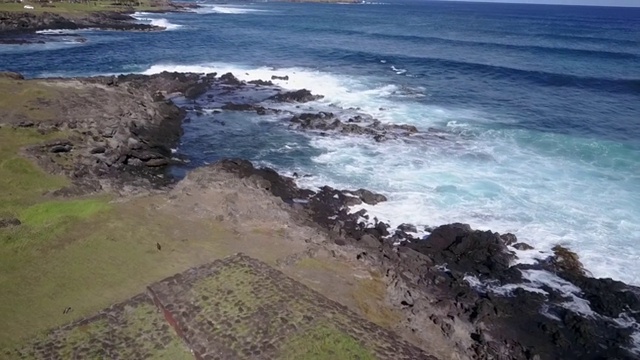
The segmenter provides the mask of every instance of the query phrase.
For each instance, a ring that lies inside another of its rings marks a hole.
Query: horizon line
[[[542,5],[555,6],[578,7],[601,7],[605,8],[609,7],[622,8],[640,8],[640,4],[636,5],[612,4],[614,5],[608,4],[604,5],[600,4],[561,4],[557,3],[533,2],[515,2],[512,0],[478,0],[480,1],[472,0],[427,0],[434,2],[459,2],[464,3],[487,4],[498,4],[529,5]]]

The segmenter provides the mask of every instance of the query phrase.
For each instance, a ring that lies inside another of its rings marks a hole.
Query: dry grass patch
[[[45,120],[49,120],[55,118],[55,114],[48,105],[58,97],[62,95],[58,88],[52,84],[41,81],[33,80],[16,80],[4,78],[0,78],[0,112],[0,116],[5,119],[26,120],[34,121]]]
[[[386,300],[386,284],[379,274],[356,268],[353,264],[345,263],[335,259],[317,257],[315,258],[304,258],[297,263],[293,269],[285,270],[304,283],[334,300],[344,304],[348,306],[370,321],[387,328],[393,328],[398,325],[401,320],[401,314],[390,306]]]

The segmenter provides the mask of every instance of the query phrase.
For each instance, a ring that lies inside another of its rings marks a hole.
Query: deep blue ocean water
[[[525,261],[559,243],[574,248],[594,275],[640,284],[640,25],[640,8],[617,8],[412,1],[397,1],[356,5],[271,3],[209,4],[191,14],[136,14],[141,21],[167,25],[168,31],[153,33],[86,31],[39,35],[54,41],[44,45],[0,46],[0,69],[22,72],[29,77],[86,75],[170,70],[208,72],[232,71],[242,79],[269,78],[274,74],[291,76],[278,84],[288,88],[307,88],[327,98],[304,106],[312,110],[358,107],[385,122],[414,124],[421,130],[441,134],[438,141],[393,141],[378,143],[366,138],[302,134],[288,130],[283,119],[259,117],[243,113],[224,113],[192,118],[178,152],[189,156],[195,166],[223,157],[240,156],[283,171],[313,174],[300,183],[308,187],[327,184],[343,188],[365,187],[388,194],[389,201],[368,210],[383,220],[429,225],[463,221],[477,228],[512,232],[538,250],[518,253]],[[74,42],[76,35],[88,38],[86,43]]]

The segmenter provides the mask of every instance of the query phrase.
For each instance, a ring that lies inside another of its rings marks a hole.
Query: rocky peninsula
[[[137,2],[133,5],[126,3],[119,4],[114,2],[101,0],[84,3],[72,3],[57,1],[46,3],[0,3],[0,43],[27,43],[28,41],[19,42],[13,37],[43,30],[61,30],[94,29],[130,31],[158,31],[164,29],[155,25],[137,23],[130,15],[137,11],[154,12],[176,12],[188,10],[198,6],[194,4],[173,3],[168,1],[147,1]]]
[[[87,317],[106,307],[138,294],[144,286],[172,275],[240,251],[260,260],[422,350],[423,358],[454,359],[635,359],[640,319],[640,289],[617,281],[590,277],[573,252],[556,246],[554,255],[533,265],[516,264],[514,249],[531,248],[513,235],[474,230],[464,224],[450,224],[428,229],[424,239],[411,223],[392,228],[353,206],[387,201],[385,196],[364,189],[300,188],[294,179],[242,159],[228,159],[190,171],[184,179],[173,178],[169,169],[187,160],[173,157],[187,112],[199,112],[193,101],[204,97],[221,103],[220,110],[276,114],[294,131],[312,131],[341,136],[364,136],[379,142],[394,139],[409,141],[429,140],[440,135],[411,126],[386,124],[356,110],[347,116],[330,113],[288,113],[276,105],[283,102],[304,103],[321,97],[306,90],[286,91],[265,80],[246,83],[229,74],[162,73],[158,75],[26,80],[14,72],[0,75],[0,113],[0,184],[7,190],[0,198],[0,252],[4,289],[0,303],[10,325],[0,331],[0,350],[16,358],[29,353],[27,340],[42,331]],[[261,89],[262,98],[242,102],[227,100],[247,90]],[[231,343],[242,334],[225,334],[224,340]],[[248,358],[239,353],[227,358]]]

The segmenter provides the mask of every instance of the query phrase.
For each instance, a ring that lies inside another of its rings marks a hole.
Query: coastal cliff
[[[94,28],[117,30],[151,31],[157,28],[150,25],[133,23],[133,19],[128,14],[117,12],[91,12],[84,14],[61,14],[46,12],[33,13],[23,12],[4,12],[0,11],[0,32],[31,32],[48,29],[71,29]]]
[[[46,4],[34,4],[31,10],[23,8],[22,4],[0,4],[0,34],[22,33],[43,30],[68,29],[66,30],[93,28],[108,30],[148,31],[162,30],[162,28],[146,24],[135,23],[131,16],[135,11],[162,12],[184,11],[198,6],[194,4],[185,4],[162,1],[158,2],[150,1],[139,2],[137,6],[119,5],[101,0],[84,4],[80,3],[74,3],[54,2]]]
[[[36,170],[8,172],[20,158],[3,156],[2,178],[11,189],[6,208],[0,208],[2,239],[48,256],[70,256],[67,262],[90,256],[93,261],[79,267],[91,274],[91,292],[76,288],[85,275],[72,272],[64,300],[79,309],[77,315],[87,316],[107,305],[91,293],[108,293],[107,299],[115,303],[139,293],[139,287],[207,261],[244,250],[379,325],[389,328],[427,353],[441,359],[555,359],[600,358],[633,359],[633,335],[640,320],[640,289],[616,281],[589,277],[573,253],[560,247],[548,259],[529,265],[514,265],[515,255],[512,248],[528,248],[513,235],[474,230],[463,224],[450,224],[428,229],[428,236],[418,237],[415,225],[407,224],[394,228],[369,216],[365,210],[351,211],[355,205],[384,203],[386,196],[363,189],[302,188],[291,178],[241,159],[227,159],[193,170],[183,179],[171,177],[171,168],[189,160],[174,157],[173,150],[180,141],[181,125],[187,115],[201,112],[194,100],[206,97],[221,102],[220,110],[279,114],[292,131],[315,131],[338,136],[366,136],[378,141],[433,136],[412,126],[385,124],[363,113],[345,120],[332,113],[287,113],[275,106],[280,103],[302,104],[321,97],[306,90],[283,91],[266,79],[247,84],[232,75],[165,73],[150,76],[132,75],[75,79],[24,79],[18,74],[0,75],[0,89],[10,95],[0,105],[2,154],[22,153],[48,172],[69,180],[49,184],[45,196],[41,184],[27,176]],[[111,195],[115,214],[102,209],[92,221],[90,215],[68,217],[55,234],[49,227],[57,218],[34,218],[34,212],[43,217],[40,202],[71,205],[68,201]],[[24,329],[14,344],[34,332],[70,321],[71,316],[51,315],[63,303],[45,299],[34,316],[54,319],[41,324],[25,318],[14,298],[0,298],[17,309],[14,321]],[[38,266],[28,261],[11,269],[14,278],[33,281],[29,274]],[[241,99],[243,92],[258,89],[264,94],[263,99],[241,102],[225,102],[225,96]],[[33,248],[40,230],[53,234]],[[102,252],[98,256],[84,240],[87,235]],[[90,234],[82,231],[88,221],[96,227]],[[25,298],[38,289],[20,288]],[[554,289],[544,277],[560,285]],[[27,235],[35,239],[23,244]]]

